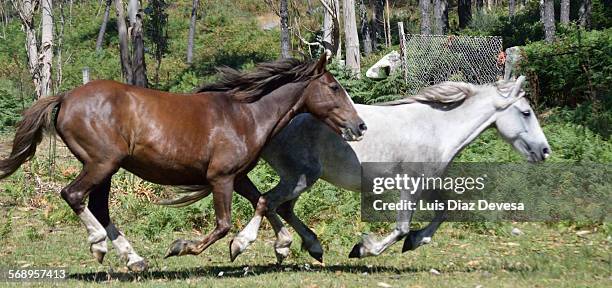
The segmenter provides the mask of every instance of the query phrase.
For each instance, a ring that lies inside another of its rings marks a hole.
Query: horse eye
[[[339,86],[335,84],[334,85],[330,85],[330,89],[334,91],[338,91],[339,90]]]
[[[528,117],[532,114],[531,113],[528,109],[527,111],[520,112],[524,115],[522,116]]]

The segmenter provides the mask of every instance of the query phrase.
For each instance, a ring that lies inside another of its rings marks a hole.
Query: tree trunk
[[[118,33],[121,63],[123,76],[126,82],[130,84],[133,83],[133,79],[132,72],[130,56],[129,51],[129,43],[127,29],[124,12],[123,4],[123,0],[115,0],[115,6],[117,19]]]
[[[288,0],[281,0],[280,3],[281,33],[281,58],[290,58],[290,39],[288,23]]]
[[[591,25],[592,7],[592,0],[583,0],[579,9],[579,22],[581,26],[587,29],[590,29]]]
[[[54,86],[58,91],[61,86],[63,81],[62,62],[62,58],[63,40],[64,36],[65,20],[64,7],[63,1],[59,1],[59,10],[60,14],[59,25],[59,30],[56,24],[57,34],[56,40],[57,38],[56,53],[56,65],[55,69],[56,73],[56,77]]]
[[[484,0],[475,0],[474,2],[477,10],[479,11],[483,9],[484,5]]]
[[[384,9],[384,0],[371,0],[372,20],[372,34],[373,44],[372,46],[374,51],[378,51],[378,45],[384,37],[383,34],[385,29],[383,28],[384,22],[384,17],[383,13]]]
[[[34,17],[34,10],[38,2],[35,0],[29,0],[19,1],[13,0],[12,2],[15,10],[17,10],[22,23],[23,29],[26,35],[26,52],[28,60],[28,68],[34,85],[37,98],[42,97],[40,86],[40,78],[39,59],[37,39],[33,21]]]
[[[364,0],[360,0],[360,6],[359,4],[360,12],[360,33],[363,40],[363,47],[364,53],[367,57],[372,51],[372,42],[370,36],[370,30],[368,21],[367,10]]]
[[[570,20],[569,16],[570,12],[570,0],[561,0],[560,9],[560,23],[565,24],[569,24]]]
[[[340,31],[341,27],[340,22],[341,17],[340,8],[340,1],[338,0],[331,0],[334,2],[334,6],[336,18],[337,30],[334,31],[335,35],[337,35],[337,44],[334,44],[336,49],[336,58],[339,63],[342,58],[342,38],[340,35]]]
[[[187,62],[188,64],[192,64],[193,54],[193,47],[194,43],[195,29],[197,14],[197,10],[199,6],[199,0],[193,0],[192,7],[190,23],[188,38],[187,53]]]
[[[516,9],[516,0],[508,0],[509,10],[509,16],[512,17],[515,15]]]
[[[128,6],[128,12],[130,23],[132,43],[132,63],[133,85],[143,87],[147,87],[148,83],[146,72],[146,68],[144,48],[144,41],[142,21],[142,12],[140,8],[139,0],[130,0]]]
[[[112,0],[106,0],[106,5],[102,23],[100,27],[100,28],[96,43],[96,52],[100,52],[102,50],[102,46],[105,33],[110,13],[110,9],[112,4]]]
[[[360,78],[360,58],[359,41],[357,32],[355,10],[355,4],[354,0],[344,0],[343,5],[344,18],[346,55],[346,65],[352,72],[355,77]]]
[[[449,25],[448,20],[448,0],[434,0],[434,33],[439,35],[443,35],[447,33]]]
[[[462,28],[466,28],[469,23],[471,20],[472,15],[471,8],[471,0],[458,0],[458,5],[459,27]]]
[[[494,0],[487,0],[487,8],[490,12],[493,8],[494,4]]]
[[[385,2],[386,10],[386,18],[385,16],[386,22],[386,30],[385,28],[386,33],[386,37],[385,37],[387,41],[386,46],[390,48],[392,40],[391,42],[392,35],[391,37],[390,18],[390,12],[389,1],[387,0]]]
[[[423,34],[428,35],[426,34],[431,34],[430,13],[430,1],[432,0],[419,0],[420,18],[420,33]]]
[[[543,22],[544,26],[545,38],[546,42],[551,43],[555,40],[555,28],[554,5],[554,0],[541,0],[541,8],[543,8],[542,17],[541,21]]]
[[[334,13],[331,11],[335,11],[333,7],[333,1],[329,0],[320,0],[327,5],[323,13],[323,48],[328,49],[334,54],[337,52],[332,49],[334,44],[334,40],[333,35],[335,27],[334,26]]]
[[[42,14],[42,30],[41,35],[40,60],[39,66],[41,70],[40,75],[41,79],[40,86],[40,97],[48,96],[52,94],[51,87],[51,80],[52,70],[51,72],[53,57],[53,20],[52,13],[53,11],[52,0],[42,0],[41,12]]]

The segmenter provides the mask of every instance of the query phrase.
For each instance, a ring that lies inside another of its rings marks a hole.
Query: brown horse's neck
[[[305,82],[291,83],[285,85],[273,91],[256,102],[245,104],[248,109],[250,109],[252,114],[256,120],[256,123],[251,123],[257,132],[258,142],[264,144],[289,123],[289,121],[304,107],[304,98],[303,93],[308,83],[306,80]]]

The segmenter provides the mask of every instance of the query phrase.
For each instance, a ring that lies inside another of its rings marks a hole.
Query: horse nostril
[[[547,147],[546,147],[542,149],[543,158],[545,159],[549,157],[550,153],[550,149]]]
[[[367,129],[367,125],[364,123],[360,123],[362,124],[358,124],[360,125],[358,126],[361,131],[366,131]]]

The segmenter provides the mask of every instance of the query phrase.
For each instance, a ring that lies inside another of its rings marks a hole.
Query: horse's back
[[[203,117],[210,109],[203,109],[208,106],[215,106],[213,97],[199,97],[192,95],[175,94],[132,86],[109,80],[97,80],[76,88],[65,94],[57,117],[56,126],[58,133],[76,157],[83,162],[104,162],[123,167],[149,181],[165,184],[184,181],[188,184],[200,183],[207,163],[201,159],[207,158],[206,141],[214,117]]]

